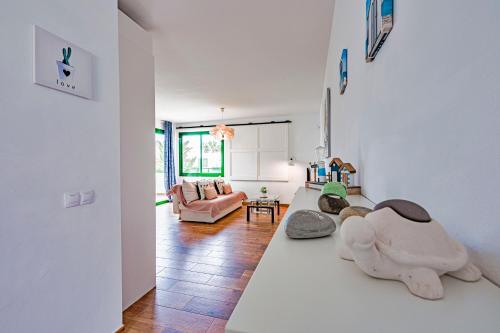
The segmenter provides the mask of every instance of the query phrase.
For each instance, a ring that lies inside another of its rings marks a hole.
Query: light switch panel
[[[94,203],[95,199],[95,191],[93,190],[87,190],[89,191],[84,191],[80,192],[81,198],[80,204],[82,205],[86,205]]]
[[[64,204],[65,208],[69,208],[79,206],[80,204],[81,197],[79,192],[74,192],[76,193],[65,193],[64,196]]]

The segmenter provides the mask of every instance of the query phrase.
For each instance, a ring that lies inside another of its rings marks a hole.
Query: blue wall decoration
[[[343,48],[339,65],[339,90],[341,95],[344,94],[348,81],[348,75],[347,62],[348,50]]]
[[[365,45],[365,56],[366,62],[372,62],[387,38],[393,27],[393,0],[366,0],[366,17],[367,33]]]

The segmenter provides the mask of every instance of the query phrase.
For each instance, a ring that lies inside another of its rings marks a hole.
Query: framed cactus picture
[[[37,26],[34,26],[34,63],[33,75],[34,83],[88,99],[92,99],[93,95],[92,76],[92,54],[65,40]]]

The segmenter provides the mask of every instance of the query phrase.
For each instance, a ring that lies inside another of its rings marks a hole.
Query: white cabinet
[[[230,169],[231,179],[236,180],[253,180],[257,179],[258,175],[256,166],[256,162],[258,158],[258,153],[254,151],[246,151],[248,152],[240,151],[232,151],[230,154]]]
[[[288,124],[267,124],[263,125],[252,125],[235,127],[235,137],[230,143],[230,150],[229,154],[230,164],[230,178],[233,180],[255,180],[284,181],[288,181]]]
[[[288,124],[276,124],[274,125],[263,125],[259,127],[258,132],[258,139],[259,147],[261,151],[265,151],[288,152]]]
[[[255,151],[258,147],[258,126],[238,126],[234,127],[235,135],[233,139],[231,140],[230,145],[232,151],[253,150]]]
[[[284,181],[288,180],[288,173],[287,152],[275,152],[261,151],[259,154],[259,180],[280,181]]]

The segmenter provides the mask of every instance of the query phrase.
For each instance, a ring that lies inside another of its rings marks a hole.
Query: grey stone
[[[394,210],[396,213],[405,218],[412,221],[422,223],[427,223],[431,221],[431,217],[425,209],[419,205],[413,202],[401,199],[390,199],[392,200],[387,200],[380,203],[375,206],[373,210],[377,210],[388,207]]]
[[[342,209],[349,206],[349,205],[348,201],[344,199],[334,195],[326,194],[324,194],[319,197],[318,202],[318,206],[321,211],[332,214],[339,214]]]
[[[344,208],[340,211],[339,216],[340,220],[340,224],[342,224],[348,217],[355,216],[365,217],[365,216],[373,210],[370,209],[365,207],[357,206],[352,206]]]
[[[287,220],[285,231],[288,237],[297,239],[314,238],[324,237],[330,235],[336,230],[336,226],[334,220],[326,214],[317,211],[307,210],[298,210],[290,215]]]

